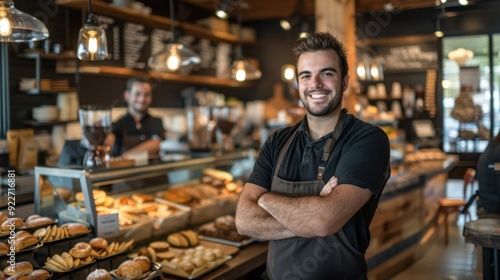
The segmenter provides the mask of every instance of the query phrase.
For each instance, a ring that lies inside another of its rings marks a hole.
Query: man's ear
[[[348,86],[349,79],[349,75],[345,75],[342,81],[342,87],[343,91],[346,91]]]
[[[124,91],[124,97],[125,101],[129,102],[128,101],[130,96],[130,92],[128,89]]]

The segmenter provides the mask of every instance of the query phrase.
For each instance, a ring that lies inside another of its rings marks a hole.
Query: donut
[[[89,243],[83,242],[79,242],[72,247],[69,252],[72,257],[82,259],[80,258],[85,258],[91,255],[92,249],[91,245]]]
[[[89,243],[92,247],[92,248],[97,249],[102,249],[106,250],[108,247],[108,243],[106,239],[98,237],[91,239]]]
[[[86,280],[112,280],[112,277],[108,271],[104,269],[97,269],[92,272],[86,277]]]

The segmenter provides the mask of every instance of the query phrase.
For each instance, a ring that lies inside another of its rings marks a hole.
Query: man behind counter
[[[112,134],[110,134],[106,140],[106,145],[113,147],[113,156],[126,156],[130,154],[142,151],[148,151],[150,157],[156,157],[159,151],[160,143],[165,137],[165,132],[161,119],[151,116],[148,111],[152,101],[152,93],[151,84],[145,79],[138,77],[132,77],[127,82],[127,88],[124,93],[124,97],[128,105],[127,113],[118,120],[113,126]]]

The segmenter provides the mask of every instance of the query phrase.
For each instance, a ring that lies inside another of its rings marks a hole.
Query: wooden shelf
[[[129,8],[116,6],[100,1],[96,1],[92,3],[92,11],[97,14],[113,17],[117,19],[125,20],[158,28],[169,30],[171,29],[171,20],[168,18],[156,15],[146,15]],[[201,26],[183,22],[174,21],[175,27],[193,36],[232,44],[237,44],[238,40],[237,36],[225,32],[213,31]],[[74,9],[83,10],[87,10],[88,4],[87,0],[57,0],[56,2],[58,5]],[[251,44],[255,43],[254,41],[242,40],[241,43],[246,44]]]
[[[39,90],[35,89],[29,90],[23,90],[22,92],[33,95],[36,94],[52,94],[65,93],[76,92],[79,90],[76,88],[71,87],[64,90]]]
[[[42,121],[30,120],[26,120],[22,122],[24,123],[31,126],[42,127],[58,125],[62,125],[73,122],[78,122],[78,120],[59,121],[58,120],[54,121]]]
[[[95,75],[113,77],[122,77],[145,76],[149,76],[157,79],[169,81],[182,82],[193,84],[217,86],[234,87],[250,87],[254,84],[250,81],[240,82],[230,79],[223,79],[213,76],[191,75],[184,75],[173,73],[150,72],[142,70],[137,70],[120,67],[104,66],[86,66],[79,68],[79,74],[86,75]],[[63,73],[69,73],[65,69]]]
[[[41,50],[34,49],[32,50],[27,50],[19,55],[19,57],[29,59],[34,59],[38,58],[47,59],[60,60],[69,59],[67,60],[75,59],[77,58],[75,53],[72,51],[67,51],[60,54],[52,53],[46,53]]]

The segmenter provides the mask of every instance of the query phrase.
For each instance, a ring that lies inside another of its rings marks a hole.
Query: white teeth
[[[326,94],[312,94],[311,97],[314,98],[321,98],[326,96]]]

